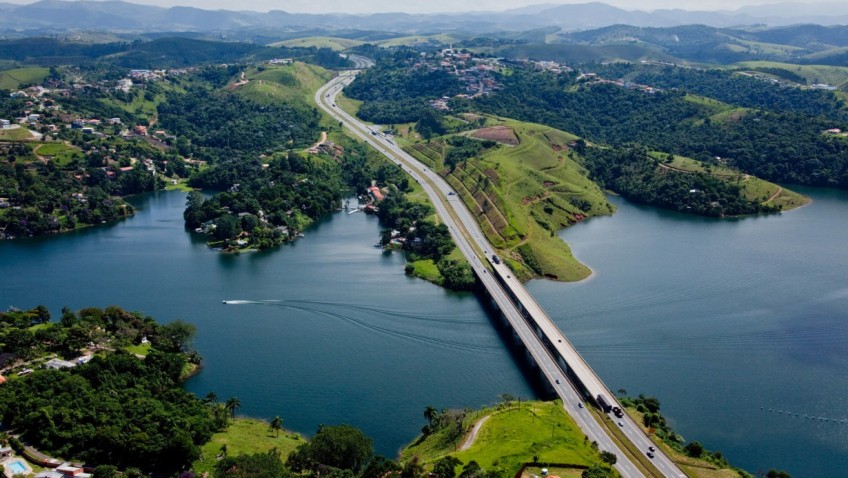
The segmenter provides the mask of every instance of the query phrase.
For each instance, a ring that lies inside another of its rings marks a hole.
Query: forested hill
[[[348,66],[349,62],[330,49],[313,47],[303,48],[270,47],[256,43],[225,41],[215,41],[177,36],[169,36],[146,41],[140,40],[103,43],[88,43],[40,37],[6,40],[0,41],[0,59],[40,65],[67,65],[112,67],[146,69],[178,68],[191,66],[261,60],[266,60],[277,57],[294,58],[330,68]]]
[[[823,133],[832,128],[845,128],[842,103],[834,99],[826,100],[817,92],[795,93],[804,100],[772,109],[767,107],[768,99],[756,96],[761,90],[756,79],[734,81],[738,91],[716,94],[728,100],[759,107],[745,108],[691,96],[680,90],[664,90],[652,93],[607,81],[580,81],[577,73],[555,75],[517,67],[507,75],[498,75],[503,87],[502,91],[471,101],[456,102],[458,107],[545,124],[580,135],[589,141],[615,145],[638,143],[651,148],[710,162],[718,158],[744,171],[776,182],[848,188],[848,142],[845,137]],[[709,87],[696,82],[698,91],[708,92]],[[807,110],[822,111],[821,115],[812,116]]]

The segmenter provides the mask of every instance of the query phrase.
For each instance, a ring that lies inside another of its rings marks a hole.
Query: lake
[[[623,389],[634,396],[641,393],[658,397],[671,424],[684,438],[701,441],[708,449],[719,450],[735,464],[753,473],[773,468],[784,469],[794,477],[845,476],[848,463],[848,259],[848,196],[845,192],[801,190],[815,199],[813,205],[777,215],[727,220],[697,218],[640,206],[613,197],[619,211],[615,216],[596,218],[560,233],[581,260],[596,272],[590,280],[569,285],[535,280],[527,286],[612,390]]]
[[[44,303],[56,317],[63,305],[74,309],[115,304],[165,320],[184,319],[199,327],[195,345],[204,358],[204,368],[185,387],[201,396],[213,390],[220,398],[239,397],[242,414],[265,418],[281,415],[286,427],[311,435],[319,424],[351,423],[372,436],[379,451],[391,456],[421,430],[424,406],[465,408],[494,403],[503,392],[526,398],[537,396],[473,293],[452,293],[403,274],[403,257],[374,248],[380,229],[375,217],[339,212],[313,225],[301,240],[272,251],[234,255],[215,253],[181,225],[185,193],[169,192],[133,198],[139,214],[123,222],[53,237],[0,242],[0,262],[5,280],[0,285],[0,305],[27,308]],[[617,215],[593,219],[562,232],[577,256],[596,272],[589,280],[574,284],[534,281],[527,285],[611,389],[656,396],[672,426],[687,439],[696,439],[752,473],[779,467],[796,477],[840,476],[848,465],[848,312],[848,193],[804,190],[815,199],[809,207],[777,215],[731,220],[695,218],[633,205],[616,197]]]

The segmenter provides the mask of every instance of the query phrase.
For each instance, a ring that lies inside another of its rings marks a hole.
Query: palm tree
[[[226,407],[230,412],[233,419],[235,418],[235,413],[238,408],[240,408],[241,404],[239,399],[235,397],[230,397],[226,402]]]
[[[279,437],[279,432],[282,428],[283,424],[283,420],[278,416],[275,416],[273,420],[270,423],[270,429],[275,432],[275,436]]]
[[[217,394],[214,392],[210,392],[205,396],[204,401],[208,403],[213,403],[217,402]]]
[[[424,417],[428,422],[428,423],[431,428],[433,424],[433,420],[436,418],[437,414],[437,410],[431,405],[427,405],[425,408],[424,413]]]

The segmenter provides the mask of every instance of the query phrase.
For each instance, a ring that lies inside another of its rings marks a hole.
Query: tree
[[[233,457],[226,457],[217,463],[214,473],[214,478],[288,478],[292,476],[290,471],[286,469],[282,461],[280,452],[275,448],[266,453],[260,453],[248,455],[240,455]]]
[[[180,320],[179,319],[159,327],[153,339],[153,345],[157,348],[164,351],[174,353],[187,351],[190,347],[190,343],[196,333],[196,326]]]
[[[784,471],[780,470],[770,469],[766,475],[766,478],[791,478],[790,474]]]
[[[686,445],[684,449],[688,456],[696,458],[700,458],[704,452],[704,446],[697,441],[693,441]]]
[[[279,416],[275,416],[272,420],[269,425],[270,429],[271,430],[275,432],[275,436],[279,437],[279,431],[282,429],[283,425],[283,421]]]
[[[598,465],[593,465],[584,471],[581,476],[583,478],[609,478],[614,476],[610,470],[602,467]]]
[[[433,473],[439,478],[455,478],[456,476],[455,470],[457,466],[462,465],[462,461],[461,461],[455,457],[449,455],[437,461],[433,468]]]
[[[204,401],[207,403],[213,404],[217,402],[217,394],[214,392],[208,392],[204,398]]]
[[[388,473],[400,471],[401,467],[394,461],[388,459],[381,455],[377,455],[371,459],[362,474],[362,478],[385,478]]]
[[[422,476],[424,471],[424,468],[419,459],[418,456],[415,456],[405,464],[402,468],[400,472],[400,478],[418,478]]]
[[[95,469],[93,474],[94,478],[115,478],[117,475],[117,467],[110,465],[98,465]]]
[[[437,417],[438,413],[436,409],[431,405],[427,405],[424,410],[424,417],[428,422],[429,426],[432,427],[434,419]]]
[[[335,426],[320,426],[315,436],[310,442],[300,445],[296,451],[294,458],[291,454],[287,462],[292,469],[297,472],[297,468],[313,468],[317,465],[321,465],[350,470],[357,474],[367,464],[373,453],[372,441],[360,430],[349,425],[339,425]]]
[[[226,408],[230,413],[233,419],[235,418],[235,413],[237,409],[241,407],[241,403],[239,399],[235,397],[230,397],[225,404]]]
[[[471,460],[464,466],[463,470],[459,476],[459,478],[473,478],[481,474],[483,470],[480,466],[475,460]]]
[[[617,461],[617,455],[614,453],[607,451],[603,451],[600,453],[602,461],[611,465],[614,465]]]

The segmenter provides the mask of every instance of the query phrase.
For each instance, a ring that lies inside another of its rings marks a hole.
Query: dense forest
[[[161,126],[186,140],[191,146],[188,151],[197,159],[216,161],[234,157],[247,158],[290,148],[304,147],[314,140],[320,116],[316,109],[299,104],[275,104],[259,103],[224,90],[212,90],[207,87],[195,87],[185,93],[169,92],[167,100],[158,105],[158,113]]]
[[[40,37],[4,40],[0,41],[0,59],[39,65],[76,65],[86,68],[113,68],[157,69],[178,68],[208,64],[229,63],[270,59],[276,57],[292,58],[330,68],[342,68],[350,66],[350,62],[331,49],[310,47],[304,48],[270,47],[254,43],[214,41],[174,36],[149,40],[119,41],[107,43],[87,43]]]
[[[46,323],[50,315],[42,306],[31,311],[16,311],[0,315],[3,350],[15,350],[17,358],[39,357],[52,352],[70,358],[92,344],[108,343],[110,352],[97,354],[86,363],[62,370],[42,369],[10,381],[0,388],[0,408],[4,425],[17,431],[25,441],[46,453],[101,465],[113,465],[121,468],[136,467],[149,472],[172,473],[186,466],[199,455],[199,445],[207,441],[213,432],[226,425],[226,415],[216,418],[211,408],[181,388],[180,381],[194,327],[178,321],[165,325],[158,324],[151,318],[115,307],[82,309],[77,313],[64,309],[58,322]],[[143,359],[122,350],[123,346],[139,343],[145,336],[153,347]],[[33,324],[42,324],[33,332]]]
[[[738,72],[718,69],[709,70],[671,66],[647,65],[628,63],[613,63],[593,68],[602,78],[621,79],[635,83],[647,85],[666,90],[680,90],[687,93],[702,96],[736,106],[802,114],[845,123],[848,119],[848,110],[843,99],[836,97],[831,91],[802,89],[795,86],[781,85]],[[805,79],[788,70],[778,68],[764,69],[764,72],[786,77],[794,82],[805,83]]]
[[[752,174],[777,182],[846,188],[848,184],[848,142],[844,138],[823,134],[826,129],[842,126],[821,116],[812,116],[792,111],[772,111],[763,109],[724,111],[704,102],[694,101],[682,91],[668,91],[651,94],[609,83],[579,83],[575,73],[558,75],[535,72],[529,69],[515,69],[511,74],[498,76],[504,87],[502,91],[472,101],[455,101],[455,107],[480,111],[548,125],[583,136],[587,140],[616,146],[636,142],[650,148],[687,156],[704,161],[720,157],[730,165]],[[751,90],[754,97],[757,90]]]
[[[446,96],[454,96],[462,91],[458,78],[442,70],[431,70],[427,64],[416,65],[415,61],[418,56],[416,52],[409,50],[402,50],[390,57],[385,57],[373,68],[358,76],[356,81],[345,90],[345,95],[364,102],[357,115],[367,121],[386,124],[413,122],[418,120],[423,109],[428,108],[426,100]]]
[[[217,189],[230,189],[205,200],[196,192],[189,193],[184,217],[187,227],[193,229],[210,222],[215,226],[208,229],[213,240],[228,243],[240,237],[248,237],[253,248],[264,249],[277,245],[290,238],[313,220],[337,208],[344,188],[338,164],[304,159],[296,154],[278,156],[265,166],[257,160],[243,160],[236,163],[221,164],[192,178],[193,185]]]
[[[592,179],[605,188],[615,191],[634,202],[700,215],[717,217],[746,215],[767,212],[774,212],[780,209],[776,206],[769,206],[746,200],[741,193],[740,186],[717,178],[707,173],[685,173],[662,167],[662,161],[650,156],[644,148],[636,147],[608,148],[591,147],[584,150],[585,163],[591,174]]]
[[[126,173],[117,168],[106,170],[99,168],[82,168],[84,177],[75,177],[74,172],[62,169],[53,162],[26,161],[32,154],[30,147],[22,143],[0,144],[0,197],[4,198],[0,211],[0,232],[7,237],[26,237],[71,230],[79,227],[111,221],[134,214],[132,207],[117,196],[125,193],[129,194],[154,189],[156,179],[140,166]]]

